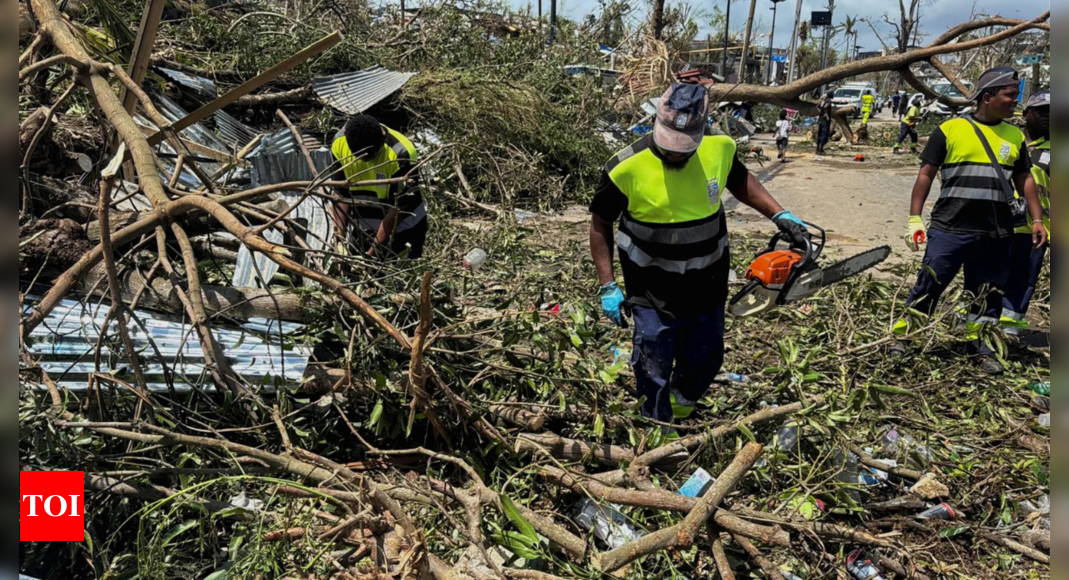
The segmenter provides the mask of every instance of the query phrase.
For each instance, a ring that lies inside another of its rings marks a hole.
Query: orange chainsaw
[[[835,284],[872,268],[887,260],[891,253],[891,248],[887,246],[876,248],[850,258],[827,268],[818,268],[818,261],[826,246],[827,236],[826,231],[815,224],[805,224],[818,232],[820,237],[819,243],[809,240],[801,247],[791,246],[786,249],[778,249],[780,241],[790,243],[783,232],[775,234],[767,248],[758,254],[746,273],[746,286],[730,301],[729,312],[736,317],[752,316],[786,304],[813,296],[822,288]]]

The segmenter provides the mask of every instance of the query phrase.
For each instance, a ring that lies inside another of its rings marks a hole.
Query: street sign
[[[1017,64],[1020,66],[1026,66],[1039,64],[1043,64],[1046,59],[1045,55],[1026,55],[1028,56],[1021,57],[1017,59]]]
[[[788,61],[788,57],[785,55],[773,55],[772,57],[772,61],[774,62],[785,63]]]
[[[812,26],[832,26],[832,12],[828,11],[812,11]]]

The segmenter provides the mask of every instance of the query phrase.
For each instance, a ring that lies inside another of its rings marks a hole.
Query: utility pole
[[[751,0],[751,5],[748,18],[746,31],[744,37],[742,56],[741,63],[739,69],[739,77],[740,83],[746,83],[748,75],[748,59],[753,28],[756,14],[757,0]]]
[[[549,43],[552,44],[555,42],[557,31],[557,6],[558,0],[551,0],[550,27]]]
[[[788,78],[788,83],[792,82],[796,79],[797,67],[796,59],[799,41],[799,37],[802,21],[802,16],[803,0],[798,0],[797,5],[795,22],[790,49],[790,68]]]
[[[829,24],[824,27],[824,37],[822,51],[821,66],[822,70],[828,68],[829,64],[831,38],[829,33],[832,28],[832,24],[834,21],[835,0],[829,0],[829,10],[831,14],[831,18],[829,18]],[[823,85],[821,88],[821,95],[826,92],[827,86]]]
[[[727,0],[725,27],[724,49],[723,56],[722,75],[726,80],[728,76],[729,57],[731,37],[731,4],[732,0]]]
[[[766,85],[772,85],[773,56],[775,35],[776,24],[778,4],[787,0],[771,0],[773,4],[772,8],[773,14],[772,28],[770,37],[769,48],[768,65],[766,77]]]

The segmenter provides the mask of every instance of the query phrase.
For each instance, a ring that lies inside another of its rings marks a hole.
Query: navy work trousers
[[[1003,306],[1003,296],[1001,292],[1007,287],[1010,274],[1011,238],[992,238],[973,234],[955,234],[932,228],[928,233],[928,241],[924,264],[916,286],[908,298],[907,305],[930,316],[934,315],[940,298],[964,267],[964,289],[978,297],[986,287],[989,291],[983,304],[972,304],[969,315],[970,326],[985,323],[999,325]],[[990,355],[995,354],[979,340],[973,340],[970,344],[974,354]]]
[[[674,418],[670,396],[672,390],[678,391],[686,400],[697,402],[705,395],[719,373],[724,362],[725,311],[723,307],[714,313],[678,319],[666,318],[655,309],[635,306],[634,311],[634,345],[633,364],[639,395],[646,398],[642,412],[644,416],[670,424]]]
[[[1029,308],[1037,288],[1048,250],[1046,247],[1037,250],[1034,246],[1032,234],[1014,234],[1012,241],[1012,255],[1010,265],[1009,279],[1006,289],[1003,316],[1008,317],[1018,322],[1026,321]]]

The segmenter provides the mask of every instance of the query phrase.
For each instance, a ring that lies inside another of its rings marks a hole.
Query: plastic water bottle
[[[858,550],[849,556],[847,560],[847,568],[851,575],[858,580],[885,580],[880,569],[875,564],[872,560],[868,558],[864,551]]]
[[[918,519],[934,519],[952,521],[958,519],[958,515],[952,507],[945,503],[943,503],[922,513],[917,516]]]
[[[624,515],[618,511],[618,506],[611,506],[602,507],[588,498],[577,504],[574,520],[585,531],[593,531],[595,537],[602,541],[611,549],[617,549],[624,546],[645,536],[645,533],[633,527]]]
[[[465,270],[473,271],[478,271],[485,263],[488,256],[486,251],[479,248],[475,248],[464,257],[463,266]]]
[[[681,488],[679,494],[685,497],[697,499],[702,497],[715,482],[715,479],[708,472],[703,469],[699,468]]]
[[[839,477],[839,482],[855,487],[860,483],[859,464],[859,457],[853,453],[839,449],[834,460],[834,464],[842,469],[842,471]],[[855,489],[850,489],[848,493],[854,502],[860,504],[861,502],[861,496],[859,491]]]
[[[797,449],[800,442],[800,427],[789,421],[778,431],[779,446],[777,447],[782,451],[789,451]]]
[[[1046,396],[1050,396],[1050,381],[1046,382],[1037,382],[1029,385],[1028,389],[1039,395]]]
[[[733,373],[722,373],[716,377],[715,382],[747,385],[753,383],[749,376]]]

